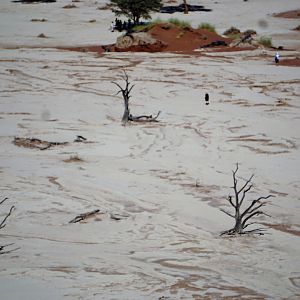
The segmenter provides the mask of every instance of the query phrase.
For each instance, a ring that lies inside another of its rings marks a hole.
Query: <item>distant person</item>
[[[122,28],[122,30],[126,30],[127,32],[128,28],[128,25],[126,21],[123,21]]]
[[[128,20],[128,27],[130,30],[132,26],[132,22],[129,18]]]
[[[117,18],[116,25],[116,30],[120,32],[122,31],[122,21],[118,19]]]
[[[205,95],[205,104],[208,105],[209,105],[209,95],[207,92]]]
[[[279,63],[280,56],[278,52],[276,52],[275,57],[275,63]]]
[[[115,28],[115,25],[113,21],[112,20],[110,27],[111,32],[114,32]]]

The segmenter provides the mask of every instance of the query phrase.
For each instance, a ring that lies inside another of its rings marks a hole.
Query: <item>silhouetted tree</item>
[[[147,19],[151,19],[150,13],[153,12],[159,12],[159,11],[162,6],[162,1],[160,0],[111,0],[111,4],[113,5],[112,11],[118,16],[123,15],[132,20],[133,20],[134,24],[138,24],[141,17],[142,18]]]

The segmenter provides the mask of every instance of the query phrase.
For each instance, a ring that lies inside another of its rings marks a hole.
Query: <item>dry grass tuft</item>
[[[63,160],[64,162],[69,163],[79,163],[84,162],[84,160],[78,156],[78,154],[74,155],[72,155],[67,159]]]

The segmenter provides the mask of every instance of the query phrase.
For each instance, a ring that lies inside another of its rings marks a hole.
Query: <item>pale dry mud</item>
[[[28,298],[37,293],[54,289],[55,297],[68,297],[74,299],[158,299],[161,295],[173,299],[243,297],[247,299],[296,297],[299,292],[299,266],[298,262],[299,236],[270,228],[270,235],[262,237],[222,238],[217,235],[224,229],[231,227],[231,221],[218,210],[225,205],[231,184],[231,172],[236,162],[240,162],[241,180],[255,172],[255,195],[272,193],[276,196],[265,209],[273,218],[262,218],[260,222],[291,225],[295,229],[299,228],[299,102],[299,82],[297,68],[279,67],[257,60],[247,61],[247,52],[236,57],[229,54],[224,58],[183,56],[167,54],[109,54],[98,57],[88,53],[84,54],[50,49],[29,49],[1,50],[1,170],[2,194],[8,197],[17,208],[1,236],[4,243],[14,242],[21,249],[1,258],[1,289],[8,299],[17,299],[22,291],[23,280],[29,284]],[[123,110],[122,102],[112,81],[116,80],[122,84],[120,77],[124,69],[134,85],[131,107],[134,114],[162,112],[160,123],[121,126],[120,118]],[[15,136],[70,143],[43,151],[18,147],[12,143]],[[99,207],[102,214],[83,224],[67,224],[75,215]],[[82,135],[93,143],[72,143],[76,135]],[[111,220],[110,213],[117,213],[125,216],[119,221]],[[73,155],[77,155],[83,161],[65,163]],[[204,95],[207,91],[210,95],[210,104],[205,106]]]
[[[166,54],[109,53],[99,57],[91,53],[80,53],[47,48],[20,47],[21,43],[13,49],[1,48],[0,71],[0,164],[1,196],[10,198],[1,208],[1,215],[13,204],[16,208],[0,235],[1,245],[13,243],[19,250],[1,256],[0,279],[1,299],[158,299],[162,296],[166,299],[296,299],[300,298],[299,231],[299,146],[300,142],[299,69],[292,67],[275,66],[272,61],[272,52],[264,51],[212,54],[200,57],[186,55]],[[226,198],[231,191],[233,170],[237,161],[240,165],[239,178],[241,182],[253,173],[255,187],[248,200],[270,193],[276,197],[269,200],[265,210],[272,218],[262,217],[257,221],[268,230],[269,235],[232,238],[219,237],[219,233],[233,225],[231,219],[218,209],[227,207]],[[122,125],[123,102],[112,80],[123,84],[121,76],[124,69],[135,86],[132,91],[131,110],[133,114],[153,114],[162,110],[159,123]],[[44,141],[69,143],[43,150],[18,147],[12,143],[15,137],[37,138]],[[68,224],[76,215],[100,208],[101,213],[83,223]],[[88,139],[86,143],[73,142],[78,134]],[[205,106],[204,93],[210,94],[210,104]],[[120,221],[112,219],[111,214],[120,215]],[[286,56],[299,55],[287,51]]]

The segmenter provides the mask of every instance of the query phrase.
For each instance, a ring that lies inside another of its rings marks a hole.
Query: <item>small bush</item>
[[[205,29],[211,32],[216,33],[215,26],[209,23],[201,23],[198,27],[198,29]]]
[[[225,36],[227,36],[227,37],[233,40],[236,40],[241,38],[241,34],[230,34]]]
[[[300,31],[300,25],[298,25],[298,26],[293,29],[293,30]]]
[[[67,159],[63,160],[64,162],[69,163],[76,162],[74,163],[79,162],[84,162],[84,160],[78,156],[78,154],[74,155],[72,155]]]
[[[256,31],[252,29],[249,29],[243,32],[244,35],[252,35],[250,36],[255,35],[258,33]]]
[[[238,28],[231,26],[233,27],[231,27],[224,32],[223,35],[230,36],[236,36],[241,34],[241,32]]]
[[[154,26],[158,24],[160,24],[164,22],[160,19],[158,18],[150,22],[143,24],[134,26],[133,29],[133,31],[139,32],[142,31],[148,31]]]
[[[180,20],[176,18],[172,18],[168,19],[168,22],[182,29],[186,29],[191,28],[191,24],[189,22]]]
[[[271,37],[263,36],[258,39],[258,43],[264,46],[264,47],[268,47],[269,48],[273,47],[272,40],[272,38]]]

